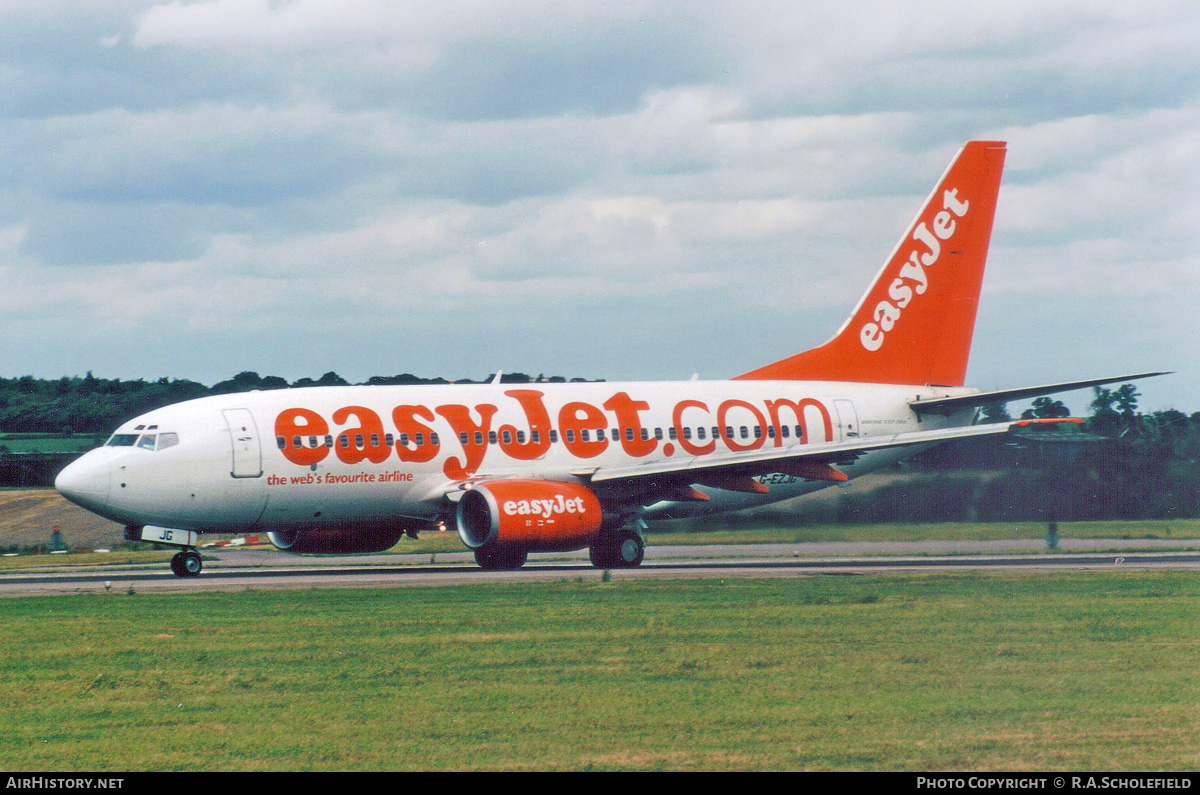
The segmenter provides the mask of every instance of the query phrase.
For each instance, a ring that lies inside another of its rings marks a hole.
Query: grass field
[[[1094,573],[827,577],[763,580],[522,584],[440,588],[148,596],[121,594],[5,600],[0,638],[0,759],[9,770],[780,769],[893,770],[1196,770],[1200,763],[1200,580],[1188,573],[1098,572]]]

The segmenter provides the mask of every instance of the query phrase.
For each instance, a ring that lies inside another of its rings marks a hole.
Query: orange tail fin
[[[964,145],[846,323],[833,338],[821,346],[742,374],[737,379],[770,380],[811,380],[961,386],[964,380],[1006,148],[1004,142],[972,141]]]

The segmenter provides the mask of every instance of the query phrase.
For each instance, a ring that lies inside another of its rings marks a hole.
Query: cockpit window
[[[156,434],[152,433],[142,434],[115,434],[107,441],[106,446],[123,447],[137,446],[139,448],[149,450],[162,450],[179,444],[178,433],[166,432]]]

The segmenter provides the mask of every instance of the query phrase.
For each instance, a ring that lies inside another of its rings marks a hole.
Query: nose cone
[[[100,460],[90,454],[86,454],[70,464],[60,472],[55,481],[55,488],[62,496],[80,506],[99,513],[109,500],[110,476],[110,468],[107,461]]]

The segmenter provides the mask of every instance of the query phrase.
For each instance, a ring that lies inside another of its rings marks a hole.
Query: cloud
[[[1147,344],[1122,343],[1113,326],[1162,341],[1164,358],[1185,359],[1197,284],[1197,73],[1200,32],[1188,3],[886,3],[855,0],[837,5],[605,2],[570,8],[551,2],[449,2],[426,6],[369,0],[8,3],[0,50],[0,261],[11,315],[0,327],[17,352],[7,366],[50,375],[109,367],[133,377],[156,373],[217,380],[243,368],[298,377],[335,369],[353,378],[397,370],[460,376],[497,367],[619,378],[725,376],[822,341],[837,328],[957,148],[969,137],[1010,141],[980,328],[1001,339],[978,342],[971,375],[996,386],[1107,372],[1118,360],[1138,369]],[[1013,357],[1014,346],[1043,332],[1065,351]]]

